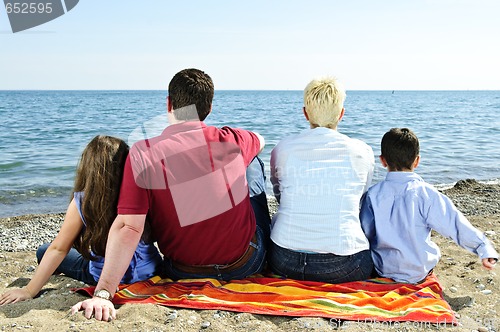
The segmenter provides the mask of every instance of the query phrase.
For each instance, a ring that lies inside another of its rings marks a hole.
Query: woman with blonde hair
[[[53,273],[62,273],[69,277],[82,281],[90,285],[96,285],[102,270],[108,234],[110,228],[117,214],[117,205],[124,166],[129,148],[123,140],[108,136],[99,135],[93,138],[83,151],[76,173],[73,197],[68,207],[64,221],[58,234],[52,243],[42,245],[36,253],[39,264],[31,281],[24,288],[11,290],[0,296],[0,305],[17,302],[33,298],[37,295]],[[131,283],[149,278],[155,275],[162,259],[145,230],[143,238],[139,243],[128,269],[120,282],[124,283]]]
[[[276,145],[271,154],[271,180],[276,198],[280,203],[278,211],[273,218],[271,236],[272,241],[269,259],[270,266],[275,273],[294,279],[337,283],[367,279],[372,272],[373,264],[370,254],[368,241],[362,230],[359,218],[360,199],[370,185],[374,168],[374,158],[372,150],[366,143],[349,137],[337,131],[337,127],[345,112],[343,105],[346,94],[339,82],[332,78],[311,80],[304,92],[304,114],[311,127],[296,135],[285,138]]]

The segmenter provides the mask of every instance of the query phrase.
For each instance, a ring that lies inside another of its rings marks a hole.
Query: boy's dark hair
[[[185,69],[177,73],[172,79],[169,84],[168,90],[175,116],[177,120],[194,120],[192,112],[189,112],[189,106],[195,105],[199,121],[204,120],[210,112],[214,93],[214,86],[212,80],[209,75],[200,70],[191,68],[189,69]],[[183,109],[178,112],[174,112],[179,109]]]
[[[393,128],[383,136],[381,143],[381,154],[385,159],[390,170],[397,171],[401,171],[411,169],[413,164],[419,153],[419,141],[416,135],[409,128]]]

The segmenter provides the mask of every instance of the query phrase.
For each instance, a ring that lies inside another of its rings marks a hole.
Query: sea
[[[37,213],[55,213],[65,211],[69,201],[74,179],[76,165],[85,146],[95,135],[102,134],[120,137],[131,144],[140,138],[157,135],[167,125],[166,112],[166,91],[0,91],[0,217]],[[421,161],[417,171],[427,182],[442,188],[451,186],[459,180],[472,178],[485,183],[500,183],[500,91],[347,91],[345,115],[338,128],[341,133],[364,141],[372,147],[377,162],[373,183],[381,182],[386,173],[378,160],[381,138],[391,127],[409,127],[419,136],[421,148]],[[309,128],[302,111],[302,91],[215,91],[213,110],[205,122],[209,125],[239,127],[258,132],[266,139],[266,146],[261,156],[269,173],[270,152],[277,142],[290,135],[296,134]],[[268,179],[268,195],[272,193]]]

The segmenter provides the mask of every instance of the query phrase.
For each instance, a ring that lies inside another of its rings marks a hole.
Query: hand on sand
[[[484,258],[483,260],[482,258],[482,263],[485,268],[489,270],[492,270],[495,266],[498,260],[494,258]]]
[[[108,300],[95,297],[94,298],[85,300],[78,303],[71,308],[72,315],[83,309],[84,311],[84,315],[87,319],[94,318],[99,321],[111,321],[112,319],[116,319],[116,310],[112,302]]]
[[[16,289],[10,290],[6,292],[0,296],[0,306],[11,303],[14,303],[22,301],[33,298],[29,291],[25,288],[20,288],[22,289]]]

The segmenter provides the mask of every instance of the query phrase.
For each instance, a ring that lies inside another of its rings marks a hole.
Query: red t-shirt
[[[172,260],[188,265],[226,264],[234,262],[245,252],[256,228],[255,217],[250,203],[246,178],[246,168],[260,150],[260,142],[256,135],[249,131],[227,127],[219,128],[208,126],[201,122],[188,122],[167,127],[160,136],[138,142],[132,147],[126,162],[118,206],[118,214],[147,214],[147,220],[151,223],[152,233],[162,253]]]

